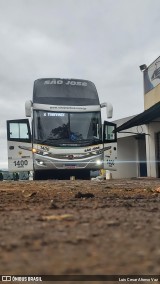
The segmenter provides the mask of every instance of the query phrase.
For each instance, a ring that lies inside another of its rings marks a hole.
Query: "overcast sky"
[[[113,104],[114,110],[113,120],[140,113],[143,111],[143,85],[142,74],[139,69],[139,65],[144,63],[148,65],[160,55],[160,41],[159,37],[160,19],[159,13],[160,9],[160,0],[153,0],[54,0],[0,0],[0,113],[0,140],[1,148],[0,167],[7,167],[7,150],[6,127],[6,120],[11,119],[25,118],[24,107],[25,100],[32,98],[33,83],[36,78],[51,77],[86,79],[93,81],[97,88],[101,102],[108,101]]]

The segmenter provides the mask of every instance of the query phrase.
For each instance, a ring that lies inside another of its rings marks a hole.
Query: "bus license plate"
[[[76,167],[76,165],[74,164],[65,164],[65,168],[71,169],[75,169]]]

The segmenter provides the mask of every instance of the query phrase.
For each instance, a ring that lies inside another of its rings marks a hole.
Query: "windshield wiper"
[[[45,139],[35,139],[35,143],[41,143],[39,144],[49,143],[53,143],[55,139],[56,140],[60,140],[58,139],[47,138]]]
[[[101,143],[101,139],[94,137],[93,138],[87,139],[81,141],[83,144],[83,142],[86,143],[97,143],[95,144]]]
[[[99,138],[95,137],[88,139],[84,139],[73,141],[68,139],[62,138],[50,138],[50,137],[43,140],[44,139],[35,139],[35,143],[46,144],[60,146],[89,146],[93,144],[98,144],[102,142]]]

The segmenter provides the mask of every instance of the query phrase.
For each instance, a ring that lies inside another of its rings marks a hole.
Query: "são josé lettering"
[[[70,80],[66,81],[61,80],[57,80],[53,79],[54,80],[46,80],[44,81],[44,85],[62,85],[62,84],[74,86],[81,86],[85,87],[87,86],[87,82],[75,81],[71,80],[73,81]]]
[[[100,149],[100,147],[98,146],[96,146],[92,148],[88,148],[83,151],[85,152],[89,152]]]

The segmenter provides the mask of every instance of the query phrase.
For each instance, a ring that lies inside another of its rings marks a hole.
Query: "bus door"
[[[33,169],[32,147],[31,136],[29,121],[28,119],[27,119],[23,119],[19,120],[8,120],[7,123],[7,131],[8,161],[8,170],[12,172],[28,171],[32,171]]]
[[[104,121],[103,134],[104,152],[104,169],[112,171],[117,170],[117,137],[116,128],[116,124],[110,122]]]

